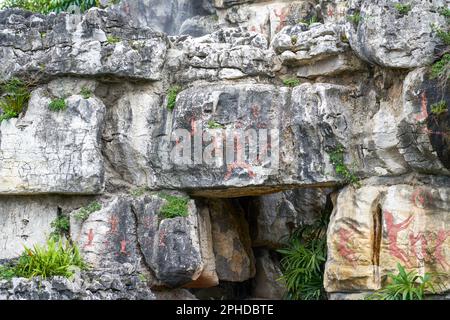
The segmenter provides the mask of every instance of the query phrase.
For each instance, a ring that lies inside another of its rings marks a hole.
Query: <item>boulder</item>
[[[255,252],[256,260],[256,274],[253,280],[253,287],[252,296],[258,299],[262,299],[279,300],[283,299],[286,292],[286,288],[280,280],[282,274],[278,260],[275,255],[267,250],[260,249]]]
[[[448,271],[450,267],[449,248],[450,243],[449,220],[450,204],[448,200],[450,192],[450,182],[449,177],[417,176],[394,178],[372,178],[364,182],[361,188],[346,187],[336,196],[334,208],[328,230],[328,258],[325,271],[325,287],[328,292],[354,292],[380,289],[385,284],[389,272],[397,273],[397,264],[401,264],[409,271],[413,270],[422,275],[426,272],[431,273],[440,273],[438,292],[449,290],[449,282]]]
[[[173,287],[178,287],[192,283],[202,277],[194,286],[212,286],[217,278],[208,248],[208,244],[199,242],[211,238],[206,233],[211,234],[211,230],[206,230],[209,224],[202,219],[200,228],[195,203],[190,201],[188,209],[189,215],[185,217],[177,217],[170,219],[164,219],[160,217],[160,210],[167,201],[156,195],[145,195],[137,197],[122,195],[110,199],[99,211],[92,213],[86,221],[81,223],[81,228],[73,228],[72,238],[78,243],[86,260],[94,267],[114,268],[115,265],[131,264],[138,270],[150,270],[155,277],[152,284]],[[72,219],[73,225],[78,222]],[[204,233],[200,236],[199,229]]]
[[[414,68],[426,66],[433,62],[435,58],[435,50],[438,45],[442,44],[433,29],[433,25],[438,28],[446,28],[446,18],[438,13],[438,9],[446,5],[446,1],[442,0],[429,1],[423,0],[414,0],[403,3],[410,6],[410,11],[403,13],[396,8],[397,2],[386,0],[363,0],[360,9],[355,11],[354,14],[359,14],[361,18],[357,23],[347,22],[348,37],[353,50],[364,60],[370,63],[389,68]]]
[[[212,240],[216,261],[216,269],[218,277],[221,281],[236,282],[242,282],[254,277],[256,272],[254,255],[251,246],[251,241],[249,233],[249,227],[244,215],[245,213],[237,201],[217,199],[208,201],[208,206],[211,218],[212,228]]]
[[[72,85],[68,87],[74,90],[68,95],[63,95],[64,90],[57,92],[52,89],[54,83],[47,86],[41,86],[32,92],[30,101],[27,109],[20,117],[2,121],[0,125],[0,194],[40,194],[45,193],[80,194],[93,194],[102,193],[104,189],[104,164],[101,152],[101,143],[100,134],[102,130],[105,108],[101,100],[95,97],[84,99],[80,94],[82,82],[69,81]],[[55,112],[49,109],[49,105],[55,98],[65,98],[67,109]],[[59,86],[65,86],[64,82],[58,81]]]
[[[132,26],[129,20],[118,12],[93,8],[83,15],[57,14],[42,15],[13,9],[0,12],[0,57],[3,62],[0,68],[0,80],[4,81],[12,77],[22,76],[28,79],[32,77],[37,78],[71,74],[82,76],[124,77],[137,79],[158,80],[162,79],[162,73],[168,42],[166,36],[149,28],[137,28]]]

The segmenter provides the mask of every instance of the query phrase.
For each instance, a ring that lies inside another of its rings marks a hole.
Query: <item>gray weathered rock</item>
[[[435,48],[440,42],[433,29],[433,24],[439,28],[446,28],[445,18],[438,13],[438,9],[449,4],[444,0],[413,0],[406,3],[411,5],[411,10],[406,14],[402,15],[395,7],[396,2],[385,0],[364,0],[360,9],[361,20],[356,27],[350,21],[347,25],[350,44],[360,57],[370,63],[377,64],[384,67],[399,68],[414,68],[428,65],[434,61]]]
[[[363,186],[358,189],[347,187],[337,195],[328,230],[328,257],[325,273],[325,287],[328,292],[355,292],[380,289],[384,284],[384,279],[389,272],[396,273],[398,262],[409,270],[416,270],[421,276],[426,272],[442,273],[439,281],[440,285],[436,292],[444,292],[449,290],[449,253],[447,249],[449,241],[449,221],[450,205],[449,200],[450,186],[448,177],[422,176],[410,176],[394,178],[373,178],[363,182]]]
[[[33,91],[27,110],[20,118],[2,121],[0,125],[0,194],[30,194],[35,193],[92,194],[101,193],[104,188],[104,169],[101,148],[100,134],[102,129],[105,106],[100,100],[94,97],[85,100],[79,93],[82,85],[74,80],[68,82],[73,85],[74,91],[69,95],[60,95],[52,90],[52,85],[40,87]],[[48,106],[52,99],[64,97],[68,109],[56,112],[50,110]],[[58,81],[59,85],[63,83]]]
[[[256,258],[256,274],[253,280],[253,290],[252,295],[257,298],[262,299],[267,299],[282,300],[286,292],[286,288],[280,280],[282,273],[279,264],[279,262],[275,256],[268,251],[263,249],[260,249],[255,252]]]
[[[37,195],[33,196],[0,196],[0,259],[10,259],[19,257],[24,250],[23,246],[32,247],[37,244],[41,245],[45,244],[47,238],[53,230],[51,224],[59,215],[66,214],[92,201],[92,197],[86,196],[83,197],[79,196],[70,197],[64,196],[56,196]]]
[[[252,239],[252,243],[254,247],[264,246],[274,248],[279,248],[286,244],[286,240],[291,234],[295,230],[302,225],[314,223],[326,209],[328,189],[323,190],[319,189],[296,189],[288,191],[262,196],[258,197],[251,201],[251,214],[254,215],[250,219]]]
[[[147,285],[137,273],[129,274],[125,268],[115,268],[114,270],[106,269],[82,272],[73,279],[69,279],[61,277],[55,277],[50,279],[44,280],[38,277],[31,279],[14,278],[9,281],[0,281],[0,297],[4,300],[156,300],[155,296]]]
[[[200,239],[207,239],[208,235],[204,234],[200,237],[196,207],[193,202],[189,202],[189,215],[185,217],[178,217],[171,219],[162,219],[158,214],[166,201],[156,195],[150,196],[146,195],[136,198],[126,195],[115,197],[103,206],[102,210],[92,213],[82,225],[78,232],[72,234],[72,238],[78,243],[87,261],[95,267],[105,267],[112,268],[116,265],[131,264],[138,270],[145,270],[149,268],[156,278],[155,283],[173,287],[179,287],[190,283],[198,279],[203,273],[205,266],[207,266],[207,276],[214,278],[215,272],[207,254],[207,249],[201,248]],[[207,230],[202,226],[201,231],[205,233],[211,233],[211,229]],[[205,252],[205,263],[203,263],[203,256]],[[205,286],[212,285],[206,282]],[[77,223],[72,219],[73,224]]]
[[[254,256],[251,247],[251,241],[249,233],[249,227],[244,216],[244,212],[237,202],[230,200],[216,200],[208,202],[212,225],[212,238],[216,262],[217,275],[221,281],[242,282],[254,277],[256,272]]]
[[[72,74],[95,77],[102,76],[124,77],[138,79],[161,80],[167,45],[167,37],[148,28],[137,28],[132,26],[129,20],[122,15],[114,11],[93,8],[84,15],[52,14],[46,16],[18,10],[8,10],[0,12],[0,57],[3,62],[0,67],[0,80],[6,80],[14,76],[34,77],[38,78],[52,76]]]

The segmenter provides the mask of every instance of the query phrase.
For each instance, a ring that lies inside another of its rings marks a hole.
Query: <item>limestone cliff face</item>
[[[192,298],[186,287],[200,297],[207,288],[251,281],[250,295],[265,298],[280,298],[285,290],[276,281],[280,273],[275,251],[297,226],[314,221],[332,197],[334,207],[328,231],[328,259],[325,272],[325,288],[333,297],[379,289],[388,273],[395,270],[397,261],[419,272],[450,272],[450,91],[448,81],[431,76],[431,65],[449,50],[435,32],[436,28],[449,31],[448,19],[438,12],[450,4],[447,0],[412,0],[409,12],[401,14],[390,0],[285,1],[217,0],[191,1],[125,0],[107,9],[91,9],[83,15],[51,14],[46,16],[18,10],[0,10],[0,82],[18,77],[33,83],[30,101],[19,117],[0,122],[0,260],[17,257],[23,244],[41,243],[51,231],[50,223],[59,215],[71,215],[71,238],[78,243],[88,261],[99,270],[125,270],[121,275],[145,274],[152,289],[170,288],[175,297]],[[162,220],[160,213],[167,200],[158,191],[171,192],[190,198],[187,216]],[[351,185],[336,169],[332,157],[337,151],[361,185]],[[76,220],[77,210],[97,200],[103,207],[83,221]],[[137,285],[136,294],[123,293],[123,297],[155,298],[152,292]],[[56,98],[66,100],[67,109],[56,113],[47,107]],[[441,293],[450,290],[450,277],[443,277]],[[437,114],[432,107],[439,102],[447,107]],[[172,110],[170,92],[176,88],[177,94]],[[55,298],[60,298],[48,284],[48,293]],[[106,298],[111,290],[111,283],[104,287]],[[75,298],[97,298],[82,293]]]

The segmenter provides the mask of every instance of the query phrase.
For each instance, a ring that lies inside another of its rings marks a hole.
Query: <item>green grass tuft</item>
[[[224,127],[223,125],[211,119],[211,120],[208,121],[208,128],[211,129],[223,129]]]
[[[61,98],[59,98],[51,101],[48,106],[50,110],[55,112],[60,111],[67,109],[67,105],[65,99]]]
[[[179,217],[186,217],[189,215],[188,208],[189,198],[183,197],[164,194],[159,194],[160,197],[166,200],[166,203],[162,207],[160,211],[161,218],[168,219]]]
[[[438,116],[448,111],[448,107],[446,102],[443,100],[442,100],[439,102],[431,105],[431,111],[433,114]]]
[[[299,85],[300,85],[300,80],[295,78],[291,78],[283,80],[283,84],[286,86],[291,87],[295,87]]]
[[[403,16],[403,15],[407,15],[412,9],[412,8],[411,4],[407,4],[398,3],[394,4],[395,9],[397,10],[399,14]]]
[[[175,108],[176,104],[176,100],[179,93],[181,92],[182,88],[179,86],[172,86],[169,90],[167,94],[167,108],[172,111]]]
[[[57,276],[70,277],[74,274],[71,270],[72,267],[77,267],[81,269],[86,269],[87,267],[81,256],[78,248],[74,245],[68,242],[64,243],[62,240],[56,241],[53,239],[48,239],[46,246],[42,246],[36,245],[32,248],[25,247],[25,251],[20,258],[14,268],[15,273],[17,277],[31,278],[39,276],[45,279],[50,277]]]
[[[83,87],[80,92],[80,94],[84,99],[88,99],[92,97],[92,95],[93,95],[91,90],[85,87]]]
[[[345,149],[340,143],[339,145],[330,152],[329,151],[330,160],[334,168],[336,173],[339,177],[343,178],[345,184],[350,184],[358,186],[359,184],[359,178],[349,169],[345,163],[344,158]]]
[[[107,36],[107,42],[110,44],[115,44],[120,42],[121,40],[120,38],[112,35],[108,35],[110,36]]]
[[[449,71],[450,67],[450,53],[447,53],[443,55],[441,59],[434,63],[431,68],[431,77],[432,79],[439,78],[447,74],[448,74],[447,78],[450,77]]]
[[[437,292],[434,288],[432,277],[435,275],[426,272],[424,276],[419,276],[415,270],[407,273],[402,265],[398,264],[397,263],[398,273],[395,275],[391,273],[388,275],[390,282],[386,287],[366,297],[366,300],[423,300],[426,294],[434,294]]]
[[[0,123],[5,120],[18,117],[25,107],[28,102],[30,98],[30,91],[28,85],[24,83],[24,82],[17,78],[13,78],[0,86],[1,95],[0,98],[0,109],[2,110],[2,114],[0,116]]]
[[[347,21],[348,21],[354,24],[354,25],[358,25],[362,19],[361,13],[357,12],[352,15],[348,15],[347,17]]]
[[[51,232],[50,237],[56,240],[58,240],[62,237],[66,236],[67,238],[70,233],[70,221],[69,217],[62,215],[58,217],[51,223],[51,227],[53,228],[52,234]]]
[[[102,209],[102,205],[98,202],[94,201],[87,206],[80,209],[74,214],[74,218],[78,220],[83,222],[87,220],[91,214]]]

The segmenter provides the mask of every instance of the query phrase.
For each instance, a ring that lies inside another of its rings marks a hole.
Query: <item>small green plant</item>
[[[87,206],[80,209],[74,214],[74,218],[78,220],[78,221],[82,221],[82,222],[87,220],[91,214],[102,209],[102,205],[99,203],[95,201],[94,201]]]
[[[208,128],[211,129],[223,129],[224,127],[223,125],[211,119],[211,120],[208,121]]]
[[[115,36],[111,35],[107,36],[107,42],[110,44],[115,44],[120,42],[121,40],[121,39]]]
[[[441,7],[438,12],[443,16],[447,18],[448,20],[450,17],[450,8],[445,7]]]
[[[169,90],[167,94],[167,108],[172,111],[175,107],[178,94],[181,92],[182,88],[179,86],[172,86]]]
[[[160,211],[160,215],[165,219],[169,219],[179,217],[187,217],[189,214],[188,210],[188,206],[189,198],[183,197],[164,194],[160,194],[160,197],[166,200],[166,203],[161,207]]]
[[[140,188],[136,188],[130,191],[130,195],[134,197],[140,197],[144,195],[145,193],[149,191],[150,190],[146,187],[138,187]]]
[[[24,82],[17,78],[13,78],[0,86],[1,95],[0,100],[0,109],[2,110],[2,114],[0,116],[0,123],[5,120],[18,117],[25,107],[28,102],[30,98],[30,91],[28,85],[24,83]]]
[[[352,15],[348,15],[347,17],[347,21],[348,21],[354,24],[354,25],[358,25],[362,19],[361,13],[357,12]]]
[[[432,79],[445,77],[443,78],[449,78],[450,76],[450,71],[449,73],[450,67],[450,53],[447,53],[442,56],[442,58],[434,63],[431,68],[431,77]]]
[[[307,24],[309,26],[310,26],[315,23],[319,22],[318,17],[315,15],[310,18],[308,19],[303,19],[299,21],[300,23]]]
[[[448,111],[448,107],[446,102],[443,100],[442,100],[439,102],[431,105],[431,111],[433,114],[438,116]]]
[[[344,158],[345,148],[339,143],[334,149],[329,152],[330,160],[335,170],[336,174],[344,179],[344,184],[350,184],[358,186],[359,184],[359,178],[349,169],[345,163]]]
[[[291,38],[291,43],[292,45],[296,45],[298,41],[298,37],[296,35],[292,35]]]
[[[61,98],[58,98],[51,101],[48,106],[50,110],[55,112],[64,110],[68,107],[67,106],[65,99]]]
[[[406,15],[411,11],[412,7],[410,4],[407,4],[397,3],[395,4],[394,5],[395,9],[397,10],[399,14],[403,16]]]
[[[16,277],[16,273],[15,268],[11,265],[0,265],[0,280],[10,280],[15,277]]]
[[[76,6],[83,12],[90,8],[95,6],[99,6],[98,0],[4,0],[0,5],[0,9],[9,8],[20,8],[34,12],[45,14],[52,12],[57,12],[55,13],[66,11],[70,9],[74,6]]]
[[[435,31],[437,35],[442,41],[445,45],[450,45],[450,31],[445,31],[441,29],[437,28],[436,27]]]
[[[40,32],[40,36],[42,39],[46,38],[47,34],[46,32]]]
[[[299,85],[300,85],[300,80],[295,78],[291,78],[283,80],[283,84],[286,86],[291,87],[295,87]]]
[[[51,227],[53,228],[52,234],[51,232],[50,237],[56,240],[58,240],[62,237],[68,237],[68,236],[70,232],[70,218],[64,215],[62,215],[58,217],[51,223]]]
[[[401,264],[397,264],[398,274],[395,275],[389,272],[388,276],[391,282],[386,287],[366,297],[367,300],[423,300],[426,293],[427,294],[432,294],[436,293],[432,283],[432,274],[426,272],[424,276],[419,276],[416,271],[406,272],[404,268]]]
[[[83,87],[80,92],[80,94],[84,99],[88,99],[92,97],[92,91],[89,89],[85,87]]]
[[[323,277],[325,265],[327,257],[326,232],[329,218],[329,211],[322,214],[321,219],[312,225],[306,225],[296,230],[289,239],[286,248],[277,251],[282,255],[281,266],[283,275],[279,280],[285,284],[287,289],[286,298],[290,300],[319,300],[326,299],[326,293],[323,284]]]
[[[36,245],[32,248],[25,247],[25,250],[14,267],[15,276],[27,278],[31,278],[39,276],[45,279],[51,277],[56,276],[71,277],[73,274],[72,268],[77,267],[81,269],[86,269],[87,267],[80,254],[79,250],[76,245],[72,244],[68,241],[64,242],[61,240],[56,241],[56,240],[50,238],[47,242],[45,246]]]

